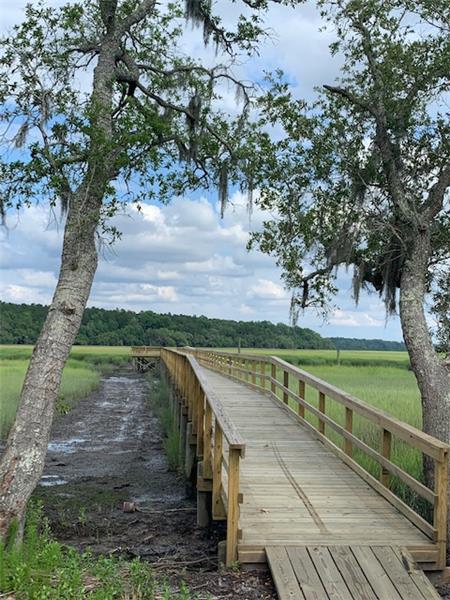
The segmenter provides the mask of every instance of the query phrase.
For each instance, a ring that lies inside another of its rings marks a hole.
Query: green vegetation
[[[64,369],[59,397],[58,408],[61,412],[67,412],[76,400],[86,396],[98,386],[101,372],[105,372],[128,359],[128,349],[123,348],[77,347],[73,351]],[[0,440],[5,438],[14,418],[24,377],[32,350],[32,346],[10,346],[0,346]]]
[[[169,389],[167,381],[163,378],[159,378],[153,382],[150,398],[155,400],[153,405],[160,421],[164,437],[164,447],[168,462],[169,469],[175,471],[179,471],[183,462],[183,456],[180,447],[180,438],[179,431],[172,413],[169,401]]]
[[[329,365],[312,365],[305,367],[308,372],[352,395],[420,429],[422,428],[420,395],[414,375],[400,360],[396,364],[389,366],[375,362],[371,366]],[[392,447],[391,460],[419,481],[423,481],[423,466],[421,453],[394,437]],[[370,421],[354,413],[353,431],[356,436],[377,451],[381,452],[381,430]],[[427,518],[429,508],[424,501],[411,492],[408,487],[396,477],[391,477],[391,489],[411,506]],[[343,405],[327,397],[326,414],[340,424],[345,426],[345,414]],[[379,477],[379,466],[361,451],[354,449],[353,457],[375,477]],[[318,409],[318,391],[306,385],[306,400]],[[326,426],[326,435],[341,448],[343,444],[341,436]],[[307,419],[317,427],[317,418],[306,412]],[[291,381],[290,386],[293,391],[298,392],[297,383]],[[296,406],[293,401],[291,405],[296,411]],[[280,372],[278,378],[282,377]]]
[[[156,600],[194,600],[195,596],[192,596],[184,585],[175,593],[171,591],[166,583],[156,579],[149,565],[139,560],[128,561],[106,557],[94,557],[88,552],[80,554],[74,549],[64,546],[53,539],[49,530],[48,523],[43,519],[41,507],[35,506],[28,509],[23,543],[17,546],[11,544],[4,547],[0,544],[0,590],[6,597],[10,593],[27,600],[77,600],[84,598],[95,600]]]
[[[404,350],[403,344],[378,340],[356,340],[341,338],[325,339],[312,330],[298,327],[290,327],[282,323],[276,324],[266,321],[253,322],[237,321],[183,315],[159,314],[147,310],[139,313],[122,310],[107,310],[95,308],[90,308],[85,311],[76,343],[81,344],[116,346],[147,345],[211,347],[240,345],[253,348],[318,349],[332,349],[336,346],[343,349]],[[31,344],[35,342],[47,312],[48,308],[37,304],[29,305],[0,302],[1,325],[0,344]]]
[[[337,365],[338,359],[336,350],[306,350],[302,349],[298,350],[270,348],[242,348],[241,352],[251,354],[261,354],[277,356],[299,367],[314,366],[333,366]],[[404,369],[409,368],[409,358],[406,351],[362,351],[342,350],[339,354],[339,363],[343,366],[360,366],[397,367]],[[220,350],[230,352],[237,352],[236,348],[217,348]]]
[[[352,395],[420,429],[422,428],[422,412],[419,392],[415,377],[409,366],[409,360],[407,352],[349,351],[341,351],[338,365],[336,350],[302,350],[258,349],[244,348],[241,353],[274,355],[310,373]],[[391,460],[417,479],[423,481],[422,454],[394,437],[392,449]],[[354,414],[353,428],[354,434],[371,447],[381,451],[381,432],[373,423]],[[391,477],[391,489],[414,508],[427,517],[429,507],[409,490],[397,477]],[[379,477],[379,466],[362,452],[355,448],[353,457],[375,477]],[[344,425],[344,407],[328,397],[326,413],[339,424]],[[306,400],[314,406],[318,408],[318,392],[307,385],[306,390]],[[341,448],[343,440],[338,434],[326,427],[327,436]],[[317,418],[306,412],[306,416],[311,423],[317,426]],[[291,379],[289,388],[298,393],[297,383]],[[232,347],[220,350],[237,352]],[[281,382],[282,375],[280,370],[277,375]],[[292,401],[291,406],[296,410],[296,405]]]

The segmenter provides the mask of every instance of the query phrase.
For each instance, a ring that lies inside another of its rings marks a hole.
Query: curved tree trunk
[[[95,233],[98,220],[98,204],[86,212],[86,206],[78,194],[69,210],[66,223],[60,273],[58,282],[48,314],[32,355],[24,383],[15,421],[8,437],[5,450],[0,463],[0,538],[5,539],[14,521],[21,530],[26,503],[42,475],[55,405],[57,399],[63,368],[79,328],[97,266],[97,253],[95,241]]]
[[[116,53],[119,41],[112,33],[105,35],[94,72],[91,100],[92,115],[90,126],[90,141],[86,173],[83,181],[75,192],[68,194],[69,199],[59,279],[47,317],[32,355],[25,379],[15,420],[7,440],[6,447],[0,461],[0,542],[6,538],[15,522],[21,534],[26,503],[38,482],[43,471],[54,411],[64,366],[78,331],[97,267],[96,231],[100,218],[100,211],[107,186],[114,177],[115,152],[113,148],[112,121],[111,111]]]
[[[413,242],[410,254],[404,265],[400,287],[400,317],[405,342],[411,361],[411,365],[417,380],[422,402],[423,424],[424,431],[446,443],[450,443],[450,373],[439,358],[433,346],[432,339],[426,321],[424,307],[426,291],[426,283],[427,267],[431,251],[429,231],[419,233]],[[434,469],[431,461],[424,460],[424,466],[426,482],[431,488],[434,484]],[[450,543],[450,520],[449,518],[447,539]]]

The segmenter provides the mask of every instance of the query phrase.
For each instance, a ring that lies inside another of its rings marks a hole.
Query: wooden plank
[[[204,440],[203,461],[204,465],[203,467],[204,479],[211,479],[213,475],[212,458],[212,425],[213,413],[210,405],[205,395],[206,400],[205,405],[205,421]]]
[[[439,552],[439,566],[443,569],[446,565],[446,551],[448,508],[448,453],[445,453],[444,460],[440,463],[435,463],[435,491],[437,498],[434,508],[433,522],[437,530],[437,540]]]
[[[298,385],[298,394],[301,399],[305,400],[305,383],[303,380],[299,380]],[[304,418],[305,416],[305,408],[303,404],[299,402],[298,409],[298,413],[300,418]]]
[[[382,432],[382,456],[390,462],[392,441],[392,435],[390,431],[383,429]],[[390,481],[390,474],[388,470],[384,464],[380,464],[380,481],[385,487],[389,487]]]
[[[338,447],[324,435],[320,434],[314,426],[306,420],[302,422],[304,426],[311,430],[329,448],[346,464],[378,492],[383,496],[394,506],[400,511],[412,522],[432,539],[434,538],[436,531],[433,527],[412,509],[385,487],[362,467],[351,458],[346,455],[345,452]],[[287,407],[284,408],[296,416],[294,412]],[[329,419],[325,415],[324,419]]]
[[[326,398],[324,393],[320,391],[319,394],[319,409],[320,413],[325,414],[326,408]],[[318,422],[319,427],[318,428],[320,433],[324,435],[325,433],[325,423],[323,419],[319,416],[319,424]]]
[[[285,388],[288,389],[289,389],[289,373],[288,371],[284,371],[283,374],[283,383]],[[284,392],[283,395],[283,402],[288,405],[289,397],[288,393]]]
[[[327,595],[312,561],[307,551],[306,547],[301,546],[297,547],[286,547],[286,551],[298,582],[306,600],[324,600]]]
[[[345,428],[348,433],[353,434],[353,410],[347,407],[345,409]],[[352,457],[353,450],[353,446],[351,441],[348,437],[344,437],[344,452],[350,457]]]
[[[308,546],[308,552],[315,567],[320,576],[323,585],[330,600],[352,600],[352,597],[344,580],[339,572],[327,547],[323,546]]]
[[[422,595],[410,577],[403,562],[398,557],[391,547],[388,546],[382,547],[381,546],[372,548],[374,554],[389,577],[394,586],[403,600],[424,600]]]
[[[239,468],[240,454],[239,450],[229,449],[228,472],[228,488],[227,527],[226,565],[231,566],[236,561],[238,556],[237,551],[239,516]]]
[[[401,597],[383,568],[373,553],[372,548],[363,546],[352,546],[351,549],[354,555],[376,595],[382,600],[401,600]]]
[[[214,441],[213,464],[213,480],[212,503],[212,507],[213,519],[218,520],[224,519],[225,515],[224,507],[222,501],[221,495],[222,491],[222,465],[223,443],[223,434],[220,425],[216,420],[214,430]]]
[[[416,563],[411,555],[406,548],[393,547],[392,549],[407,570],[410,577],[422,595],[425,600],[441,600],[441,597],[436,590],[431,582],[422,570],[418,568]]]
[[[355,557],[348,546],[330,546],[329,551],[338,569],[346,583],[351,593],[354,600],[378,600],[372,589]]]
[[[328,425],[352,444],[360,449],[390,472],[398,477],[421,496],[432,504],[434,504],[436,494],[386,458],[341,426],[328,416],[323,414],[320,410],[302,399],[289,390],[289,395],[296,401],[304,406],[305,408],[319,419],[319,425],[321,420]],[[305,421],[306,426],[324,436],[324,434],[310,423]],[[273,396],[275,400],[279,400],[277,396]],[[295,415],[294,411],[291,412]]]
[[[267,559],[277,591],[280,600],[295,600],[306,599],[298,584],[296,576],[291,564],[285,548],[281,547],[266,547],[266,553]]]
[[[271,391],[274,395],[276,392],[276,383],[275,385],[276,379],[276,367],[273,363],[271,366]]]

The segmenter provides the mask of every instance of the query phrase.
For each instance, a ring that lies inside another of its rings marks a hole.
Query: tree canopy
[[[269,80],[270,90],[261,100],[261,126],[267,130],[257,135],[255,169],[259,173],[262,193],[258,203],[265,209],[276,212],[277,219],[266,220],[264,232],[255,234],[251,244],[277,257],[287,284],[293,291],[293,311],[311,306],[325,308],[335,292],[336,267],[343,266],[353,268],[353,289],[356,302],[362,287],[375,290],[382,296],[389,314],[396,311],[401,274],[413,240],[424,228],[430,231],[430,254],[427,260],[427,288],[431,292],[441,285],[447,285],[450,254],[450,221],[448,188],[450,183],[450,125],[448,103],[450,84],[450,8],[447,1],[433,2],[386,0],[338,0],[334,2],[320,2],[324,17],[338,34],[330,52],[344,59],[339,81],[324,85],[311,104],[295,97],[281,74]]]

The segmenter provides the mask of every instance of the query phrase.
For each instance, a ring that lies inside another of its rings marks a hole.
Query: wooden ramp
[[[390,546],[270,546],[266,548],[267,558],[280,600],[440,600],[440,597],[423,572],[416,567],[409,553],[402,548]]]

